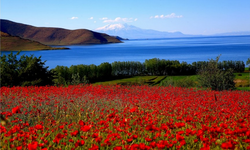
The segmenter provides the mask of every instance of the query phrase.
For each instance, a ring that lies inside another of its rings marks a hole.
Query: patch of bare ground
[[[234,81],[236,85],[234,86],[239,87],[248,87],[249,85],[249,81],[247,80],[239,79],[235,79]]]

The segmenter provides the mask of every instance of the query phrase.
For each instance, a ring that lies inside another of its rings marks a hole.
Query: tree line
[[[186,62],[180,62],[177,60],[168,60],[156,58],[151,59],[147,59],[143,62],[133,61],[116,61],[112,63],[105,62],[99,65],[73,65],[69,67],[65,66],[58,66],[50,70],[43,65],[46,63],[41,61],[41,57],[27,56],[21,56],[18,60],[17,55],[21,54],[19,52],[15,54],[11,53],[7,56],[4,54],[1,58],[1,86],[17,86],[40,85],[66,85],[82,83],[90,83],[124,77],[142,75],[194,75],[198,73],[201,68],[208,65],[210,61],[199,61],[189,64]],[[217,68],[225,71],[231,69],[235,72],[243,72],[245,69],[245,65],[243,61],[222,61],[217,63]]]
[[[168,60],[156,58],[151,59],[146,59],[145,62],[131,61],[116,61],[111,64],[107,62],[101,64],[97,66],[92,64],[93,65],[73,65],[69,67],[63,66],[58,66],[52,70],[57,75],[54,81],[57,84],[69,84],[73,82],[82,83],[90,82],[91,83],[99,81],[103,81],[121,77],[139,76],[148,75],[194,75],[198,73],[202,68],[209,65],[209,61],[199,61],[189,64],[185,62],[181,62],[181,63],[177,60]],[[244,72],[245,68],[245,65],[243,61],[224,61],[220,62],[217,62],[217,67],[219,70],[226,71],[230,69],[234,70],[234,72]]]

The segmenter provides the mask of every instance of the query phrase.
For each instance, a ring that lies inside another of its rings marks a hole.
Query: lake
[[[221,54],[220,61],[225,60],[238,60],[246,62],[246,61],[250,56],[250,36],[212,36],[210,37],[200,37],[178,38],[154,39],[127,40],[122,43],[111,44],[89,45],[79,45],[63,46],[71,49],[67,50],[53,50],[33,51],[29,51],[21,52],[21,54],[31,55],[32,54],[37,57],[42,56],[42,60],[45,61],[46,59],[46,66],[49,66],[50,69],[55,67],[58,65],[68,66],[80,64],[87,64],[85,65],[93,64],[98,65],[104,62],[108,62],[111,63],[115,61],[138,61],[143,62],[147,59],[156,58],[174,60],[184,61],[188,63],[191,63],[195,61],[206,61],[209,59],[214,59]],[[7,54],[11,52],[1,52],[3,54]]]

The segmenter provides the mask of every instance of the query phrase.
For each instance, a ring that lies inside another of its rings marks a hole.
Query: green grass
[[[184,75],[180,76],[168,76],[157,85],[165,86],[169,86],[169,85],[181,87],[197,87],[198,85],[198,81],[197,77],[199,76],[196,75]]]
[[[161,81],[162,81],[168,76],[156,76],[158,77],[153,80],[154,83],[151,85],[159,85]]]
[[[233,73],[236,75],[235,78],[235,79],[248,80],[249,80],[250,76],[250,73],[244,73],[246,72],[242,73]]]
[[[235,73],[236,76],[235,77],[236,86],[238,89],[238,87],[242,89],[244,89],[244,87],[249,88],[250,86],[250,73],[249,73],[243,72],[245,73]]]
[[[168,76],[163,80],[162,81],[162,82],[168,80],[170,78],[171,78],[175,81],[177,81],[183,79],[188,78],[192,80],[197,82],[198,80],[198,75],[184,75],[180,76]]]
[[[110,81],[98,82],[97,82],[93,84],[104,85],[113,85],[113,84],[128,85],[138,84],[140,85],[144,84],[149,85],[155,85],[161,82],[165,77],[166,76],[135,76],[133,77],[132,77],[120,79]]]
[[[183,79],[188,77],[192,80],[197,81],[197,79],[198,75],[186,75],[182,76],[167,76],[173,78],[173,80],[178,80]]]
[[[238,90],[245,91],[250,91],[250,87],[237,87],[236,89]]]
[[[141,85],[161,85],[164,81],[168,81],[170,79],[176,81],[182,80],[185,81],[185,79],[190,79],[194,81],[196,87],[198,84],[198,75],[184,75],[180,76],[137,76],[120,79],[110,80],[112,81],[97,82],[93,84],[104,85],[111,85],[115,84],[124,85],[136,85],[134,84]],[[249,73],[243,72],[245,73],[235,73],[235,80],[239,81],[236,84],[236,89],[239,90],[250,91],[249,82],[250,84],[250,77]]]

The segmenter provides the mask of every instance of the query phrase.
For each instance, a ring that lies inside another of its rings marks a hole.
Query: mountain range
[[[112,24],[101,27],[93,31],[85,29],[70,30],[61,28],[43,27],[37,27],[25,24],[15,22],[3,19],[0,19],[1,27],[1,50],[32,50],[55,49],[65,49],[63,48],[54,48],[47,45],[70,45],[93,44],[120,43],[122,42],[119,40],[133,39],[139,39],[162,38],[185,37],[205,36],[203,35],[190,35],[184,34],[180,32],[164,32],[148,29],[142,29],[138,27],[132,25],[124,24]],[[249,31],[245,32],[235,32],[215,34],[209,36],[223,36],[246,35],[250,35]]]
[[[250,31],[241,31],[239,32],[231,32],[223,33],[213,34],[216,36],[237,36],[246,35],[250,35]]]
[[[160,38],[164,38],[183,37],[188,37],[207,36],[225,36],[244,35],[250,35],[250,31],[234,32],[223,33],[210,35],[192,35],[184,34],[180,32],[164,32],[155,30],[147,29],[142,29],[132,25],[124,24],[111,24],[95,29],[95,31],[108,34],[114,36],[118,36],[123,38],[134,39],[141,39]]]
[[[36,27],[29,25],[24,24],[11,21],[3,19],[1,19],[1,31],[8,34],[12,36],[17,36],[26,39],[39,42],[46,45],[71,45],[92,44],[97,44],[116,43],[120,43],[121,41],[116,38],[103,33],[100,33],[85,29],[70,30],[61,28],[41,27]]]
[[[1,51],[15,51],[22,50],[26,51],[37,50],[52,50],[65,49],[69,49],[67,48],[61,48],[48,46],[40,43],[36,41],[28,40],[30,39],[24,39],[20,37],[16,36],[12,36],[8,34],[1,31],[1,45],[0,47]]]
[[[139,39],[156,38],[160,38],[177,37],[184,37],[189,36],[179,32],[164,32],[148,29],[142,29],[138,27],[132,25],[124,24],[110,24],[96,29],[95,30],[95,31],[108,34],[114,36],[118,36],[123,38],[134,39]]]

